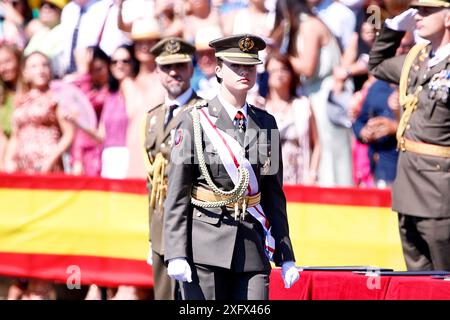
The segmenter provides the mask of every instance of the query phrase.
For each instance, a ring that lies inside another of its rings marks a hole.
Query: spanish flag
[[[153,286],[152,269],[146,262],[148,251],[148,198],[145,180],[115,180],[62,175],[42,176],[14,175],[0,175],[0,275],[46,279],[67,283],[75,277],[82,284],[94,283],[104,286],[115,286],[123,284],[149,287]],[[287,198],[289,227],[298,266],[374,266],[405,270],[398,230],[397,215],[390,210],[390,192],[386,190],[337,189],[296,186],[284,186]]]
[[[55,280],[67,283],[76,277],[82,284],[95,283],[99,285],[112,286],[123,284],[152,287],[153,283],[151,266],[145,264],[149,248],[148,205],[145,180],[113,180],[67,176],[48,176],[2,175],[0,179],[0,274],[18,277],[30,277]]]

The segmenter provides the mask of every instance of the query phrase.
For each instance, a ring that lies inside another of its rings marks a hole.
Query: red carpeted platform
[[[430,276],[368,276],[345,271],[305,271],[301,272],[299,281],[290,289],[285,289],[281,275],[281,269],[273,269],[270,278],[270,288],[269,299],[272,300],[450,300],[450,281],[440,279],[436,279]]]

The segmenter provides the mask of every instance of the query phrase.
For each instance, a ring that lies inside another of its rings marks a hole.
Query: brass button
[[[406,129],[410,129],[411,127],[411,125],[409,123],[406,127]]]
[[[166,146],[165,142],[164,144],[163,142],[161,145],[162,148],[165,148]]]
[[[197,212],[197,217],[201,217],[202,213],[201,212]]]
[[[438,163],[436,166],[437,171],[438,170],[442,169],[441,168],[441,167]]]

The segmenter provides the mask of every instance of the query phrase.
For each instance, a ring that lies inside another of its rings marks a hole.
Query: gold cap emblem
[[[250,51],[254,46],[254,42],[251,38],[247,37],[246,38],[242,38],[239,42],[239,47],[241,51],[246,52]]]
[[[180,43],[178,41],[174,40],[171,40],[167,42],[165,46],[165,51],[171,54],[174,54],[180,51],[181,47]]]

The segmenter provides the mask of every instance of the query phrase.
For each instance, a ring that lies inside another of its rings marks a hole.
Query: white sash
[[[217,149],[220,158],[227,172],[235,185],[238,183],[238,167],[241,165],[245,167],[249,171],[250,177],[250,183],[246,195],[253,195],[259,193],[259,186],[253,169],[249,161],[245,157],[245,151],[237,140],[215,126],[217,118],[213,117],[206,113],[204,109],[199,109],[201,126],[211,142]],[[273,260],[273,255],[275,248],[275,241],[271,234],[271,228],[260,204],[256,206],[247,208],[247,211],[262,225],[265,235],[265,252],[269,260]]]

